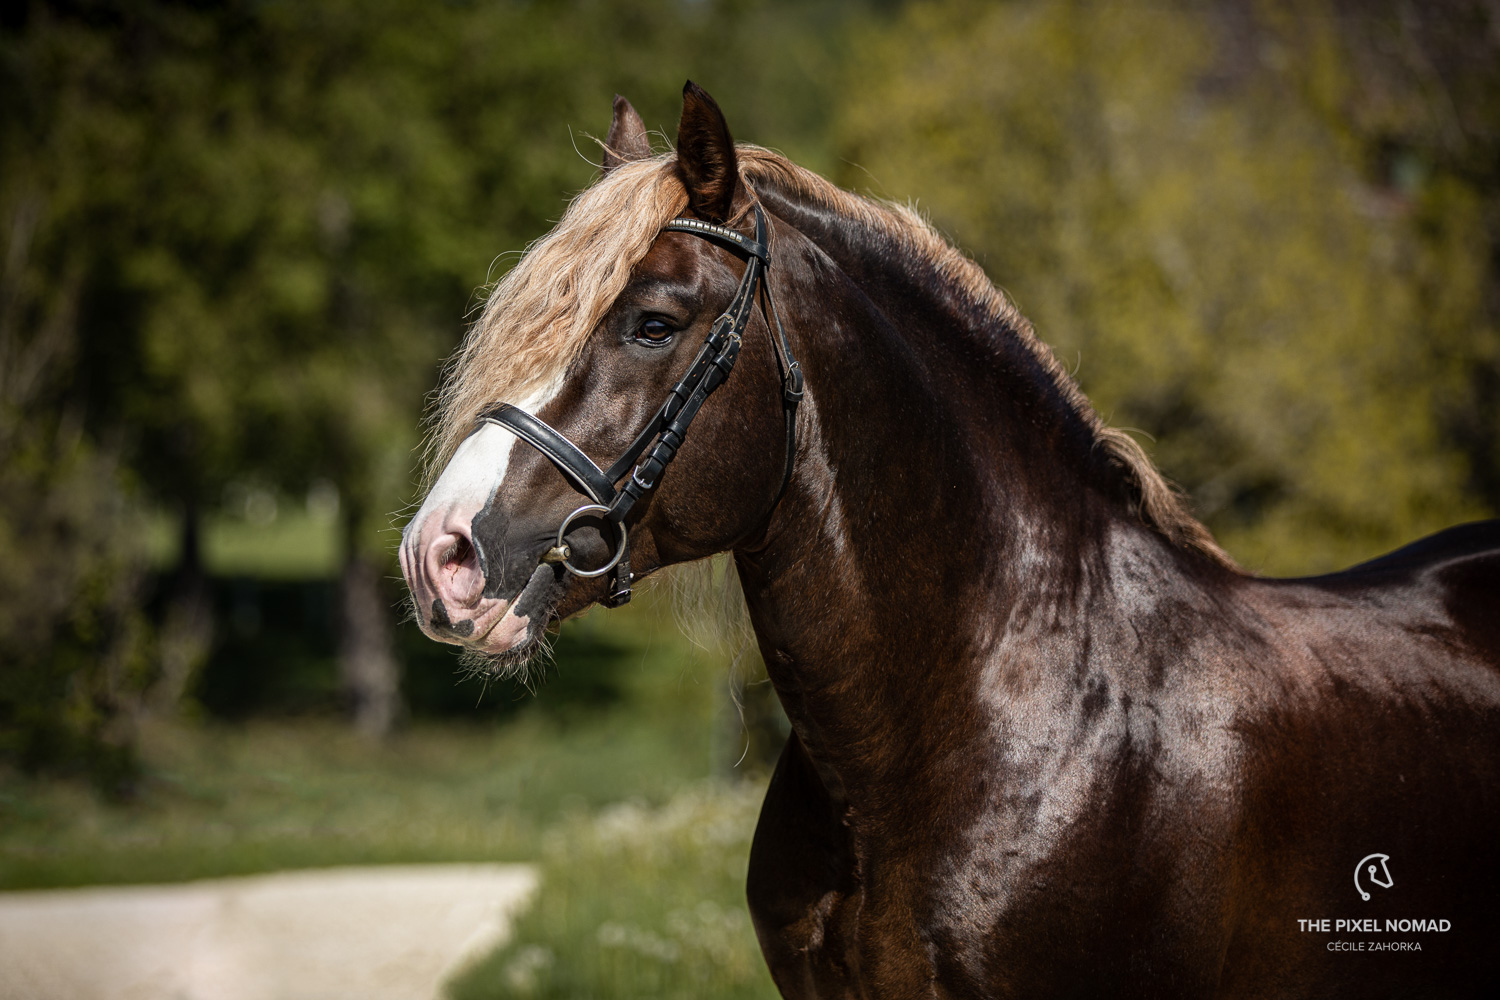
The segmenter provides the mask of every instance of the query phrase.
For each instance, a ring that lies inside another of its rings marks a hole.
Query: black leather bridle
[[[590,503],[577,508],[558,526],[555,545],[543,556],[543,562],[560,563],[567,571],[583,578],[612,574],[606,606],[615,608],[630,601],[633,578],[629,560],[629,538],[624,520],[637,500],[655,486],[683,443],[688,428],[708,396],[726,380],[734,366],[758,297],[769,329],[774,328],[773,349],[782,381],[786,433],[784,474],[771,509],[779,503],[792,475],[795,453],[795,414],[803,393],[802,369],[792,355],[765,273],[771,262],[766,219],[758,204],[754,206],[755,234],[754,240],[733,229],[696,219],[680,218],[668,222],[662,230],[697,235],[746,259],[746,268],[732,301],[714,324],[686,374],[674,386],[664,403],[627,449],[607,470],[602,470],[569,439],[537,417],[506,402],[481,414],[478,421],[498,424],[541,452]],[[596,570],[580,570],[570,562],[571,551],[563,537],[574,520],[592,513],[610,522],[618,534],[618,543],[611,561]],[[629,473],[621,487],[614,485]]]

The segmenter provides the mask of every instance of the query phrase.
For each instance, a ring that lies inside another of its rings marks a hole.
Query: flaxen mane
[[[673,170],[674,155],[621,165],[574,198],[557,227],[531,245],[519,261],[494,287],[481,315],[450,362],[434,418],[434,434],[427,453],[429,482],[444,467],[481,412],[498,401],[517,401],[560,377],[581,351],[590,333],[626,287],[633,267],[645,256],[664,223],[686,211],[688,194]]]
[[[582,350],[590,333],[625,287],[635,265],[644,258],[664,223],[684,212],[688,196],[675,170],[675,153],[666,153],[617,167],[574,199],[556,228],[529,247],[519,263],[494,287],[481,316],[452,360],[435,415],[429,470],[441,470],[483,409],[498,401],[519,399],[561,377]],[[1232,562],[1133,438],[1103,421],[1029,323],[972,260],[955,248],[909,207],[874,201],[844,190],[770,150],[744,145],[736,147],[742,176],[752,191],[759,185],[827,207],[859,223],[890,235],[1015,335],[1053,379],[1062,397],[1094,431],[1095,442],[1131,488],[1139,517],[1179,546],[1194,549],[1228,566]]]

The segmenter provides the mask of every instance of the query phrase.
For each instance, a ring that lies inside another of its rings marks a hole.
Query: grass
[[[662,807],[630,800],[559,825],[542,852],[543,889],[533,907],[520,918],[512,941],[449,985],[453,1000],[500,1000],[504,998],[731,998],[778,998],[755,941],[743,897],[750,837],[764,789],[760,783],[704,783],[683,789]]]
[[[735,777],[742,736],[728,707],[725,655],[698,649],[683,641],[649,593],[630,608],[568,624],[551,684],[542,684],[536,704],[487,722],[414,723],[383,744],[373,746],[333,718],[143,726],[140,736],[148,776],[134,802],[104,803],[82,784],[0,773],[0,889],[173,881],[304,867],[389,863],[523,861],[541,866],[543,889],[509,945],[474,967],[453,986],[457,1000],[509,997],[775,997],[750,927],[743,896],[745,865],[764,782]],[[601,668],[568,658],[571,650],[619,650],[609,667],[618,696],[602,705],[580,697],[547,700]]]
[[[706,741],[667,728],[658,732],[627,718],[604,716],[563,723],[546,716],[523,717],[500,727],[414,728],[377,749],[331,722],[259,723],[233,729],[160,727],[146,734],[151,778],[137,801],[127,806],[107,805],[79,784],[6,781],[0,788],[0,889],[168,881],[322,865],[535,859],[551,825],[567,814],[595,809],[626,796],[664,802],[677,787],[703,777],[708,768]]]

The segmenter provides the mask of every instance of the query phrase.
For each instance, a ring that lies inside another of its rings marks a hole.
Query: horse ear
[[[613,119],[605,144],[602,166],[603,172],[607,174],[623,163],[651,157],[650,144],[643,121],[627,99],[617,94],[613,103]]]
[[[700,217],[721,222],[728,218],[739,182],[738,166],[732,138],[722,112],[712,96],[689,80],[684,87],[684,101],[677,142],[678,171],[687,189],[690,207]]]

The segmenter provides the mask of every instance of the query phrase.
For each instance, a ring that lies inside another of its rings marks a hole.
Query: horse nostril
[[[444,571],[451,572],[456,569],[465,566],[474,557],[474,547],[467,536],[457,534],[440,561]]]
[[[446,530],[425,541],[425,573],[433,592],[430,596],[440,598],[451,616],[461,609],[473,608],[479,600],[484,586],[484,575],[481,555],[468,531],[460,528],[456,530]],[[431,598],[427,595],[423,595],[424,604]]]

